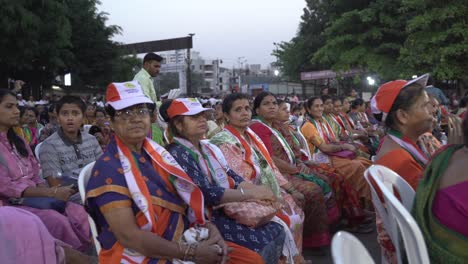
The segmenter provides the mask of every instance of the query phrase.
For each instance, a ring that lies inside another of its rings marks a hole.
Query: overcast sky
[[[238,57],[245,57],[248,64],[261,64],[265,66],[275,60],[270,54],[274,48],[273,42],[289,41],[296,33],[303,10],[306,4],[304,0],[165,0],[102,0],[98,10],[109,13],[107,23],[121,26],[123,30],[122,34],[115,36],[114,40],[125,43],[130,43],[164,39],[187,36],[188,33],[195,33],[194,40],[194,50],[199,51],[201,56],[207,59],[222,59],[225,67],[237,66]]]

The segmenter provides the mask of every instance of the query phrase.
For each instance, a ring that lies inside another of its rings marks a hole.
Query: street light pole
[[[187,51],[187,60],[186,58],[187,65],[186,78],[187,96],[192,96],[192,92],[191,77],[191,55],[190,48],[188,48]],[[188,35],[190,36],[191,40],[190,39],[191,43],[193,41],[192,39],[195,34],[196,33],[189,33]]]

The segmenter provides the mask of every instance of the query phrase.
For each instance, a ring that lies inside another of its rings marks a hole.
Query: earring
[[[229,123],[230,122],[229,119],[226,119],[226,123]]]

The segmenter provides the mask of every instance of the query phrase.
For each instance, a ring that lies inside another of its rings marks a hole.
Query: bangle
[[[195,259],[196,251],[198,244],[188,244],[184,254],[183,260],[186,261],[194,261]]]
[[[242,187],[239,188],[239,189],[241,193],[242,196],[245,196],[245,193]]]
[[[58,188],[56,185],[54,189],[53,196],[51,196],[55,198],[56,196],[56,195]]]

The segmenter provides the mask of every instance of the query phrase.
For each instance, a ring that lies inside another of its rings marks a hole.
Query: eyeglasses
[[[150,112],[150,110],[146,108],[141,108],[132,110],[117,111],[115,114],[115,116],[119,117],[123,120],[128,120],[132,118],[133,117],[141,117],[141,118],[149,116]]]

